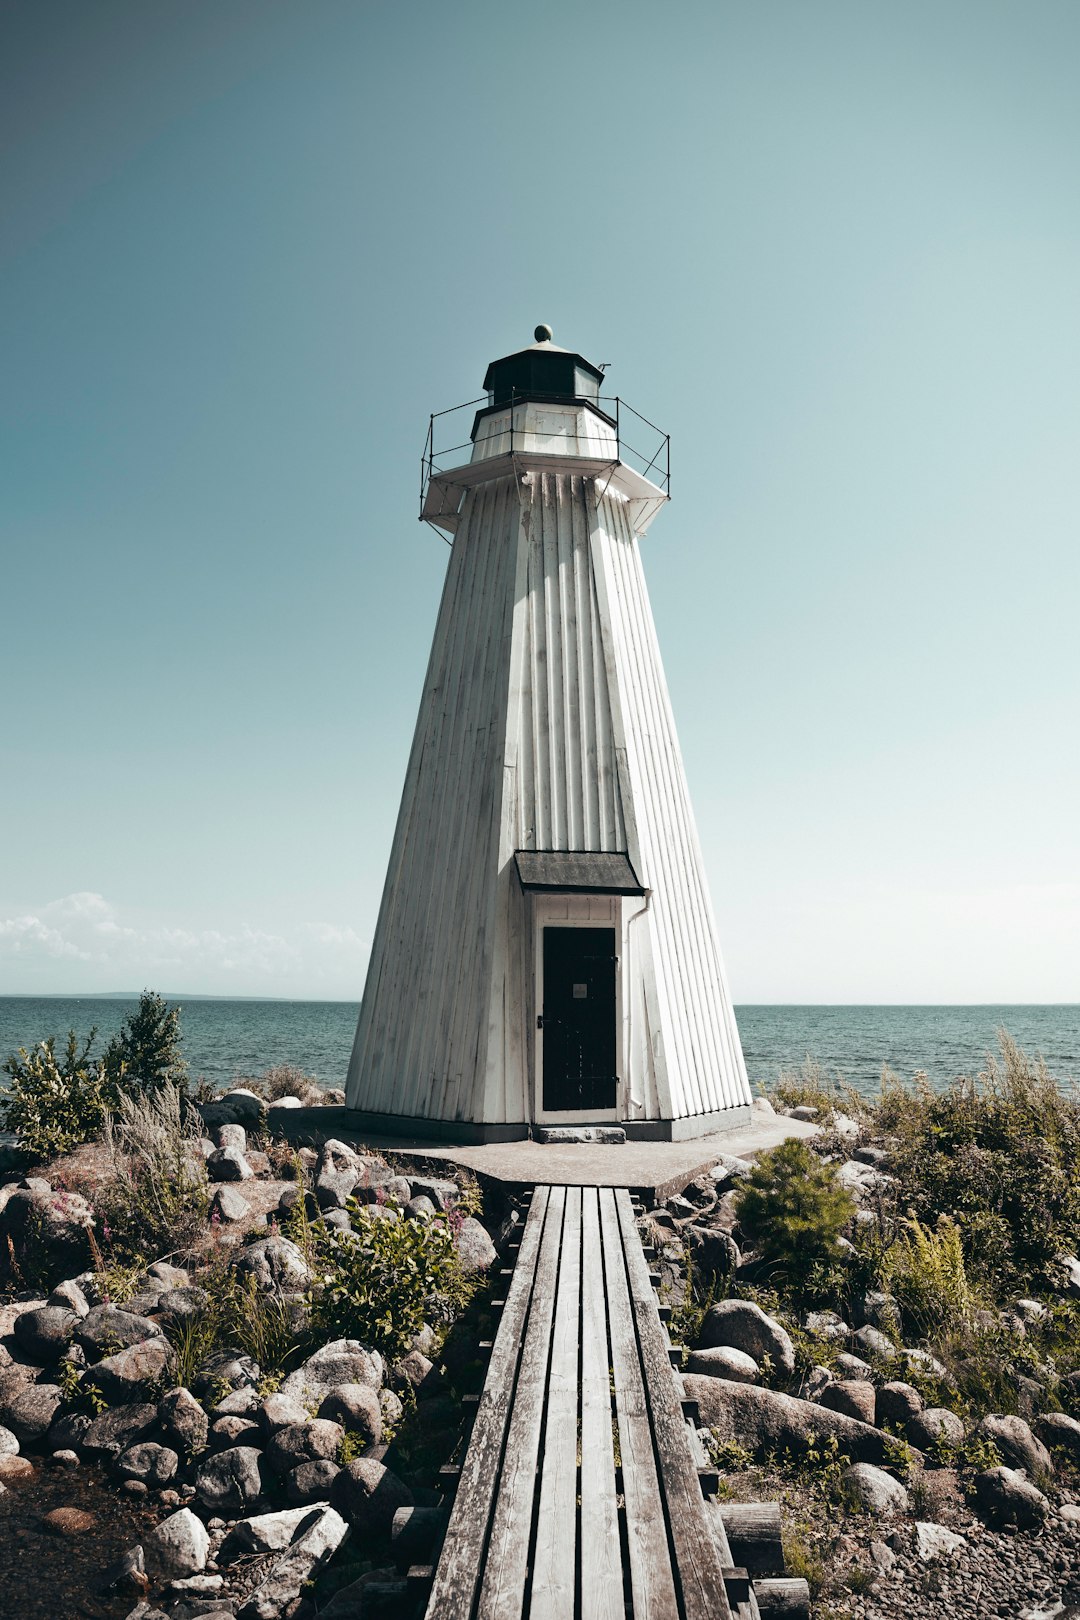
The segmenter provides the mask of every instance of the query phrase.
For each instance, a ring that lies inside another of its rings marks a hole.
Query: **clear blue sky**
[[[428,412],[476,395],[487,361],[527,342],[536,321],[610,369],[611,387],[673,433],[674,499],[645,540],[645,562],[734,994],[738,1001],[1080,1000],[1080,576],[1080,9],[1073,0],[714,0],[710,3],[394,4],[347,0],[11,0],[0,4],[0,524],[3,682],[0,691],[0,991],[128,990],[359,997],[447,552],[417,517],[418,460]]]

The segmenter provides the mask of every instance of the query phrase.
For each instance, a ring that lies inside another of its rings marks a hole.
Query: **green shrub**
[[[463,1309],[477,1286],[475,1278],[464,1272],[457,1255],[451,1221],[439,1215],[428,1221],[391,1220],[372,1208],[349,1202],[352,1231],[339,1231],[317,1221],[309,1227],[314,1251],[312,1262],[319,1278],[313,1295],[312,1326],[325,1338],[356,1338],[393,1360],[403,1354],[426,1320],[447,1325]]]
[[[170,1007],[158,993],[146,990],[140,996],[137,1010],[126,1018],[118,1034],[113,1037],[106,1049],[102,1061],[113,1072],[123,1072],[125,1089],[154,1091],[165,1084],[186,1091],[187,1068],[181,1054],[180,1007]]]
[[[975,1303],[968,1281],[960,1229],[947,1215],[939,1218],[936,1230],[929,1230],[913,1214],[904,1224],[897,1240],[885,1251],[881,1282],[898,1302],[905,1324],[913,1327],[924,1336],[946,1328],[962,1326],[970,1317]]]
[[[835,1169],[822,1161],[800,1140],[793,1138],[762,1154],[737,1192],[737,1214],[740,1223],[778,1274],[796,1286],[803,1285],[814,1267],[837,1259],[837,1237],[856,1212],[853,1198],[837,1181]]]
[[[7,1093],[0,1101],[0,1123],[16,1135],[22,1147],[36,1158],[44,1160],[64,1154],[99,1134],[108,1109],[115,1107],[120,1094],[121,1073],[91,1055],[96,1033],[95,1027],[82,1045],[74,1030],[69,1032],[63,1059],[56,1058],[56,1037],[48,1037],[31,1052],[23,1048],[4,1062],[3,1071],[11,1078]]]

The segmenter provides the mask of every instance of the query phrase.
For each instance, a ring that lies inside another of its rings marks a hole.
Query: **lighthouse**
[[[533,344],[488,365],[482,398],[432,417],[423,460],[421,516],[451,540],[451,550],[349,1068],[346,1102],[369,1131],[404,1131],[456,1142],[513,1140],[546,1126],[619,1124],[630,1138],[681,1139],[735,1127],[749,1118],[751,1098],[642,567],[639,542],[669,497],[668,439],[605,390],[604,369],[555,343],[542,325]]]

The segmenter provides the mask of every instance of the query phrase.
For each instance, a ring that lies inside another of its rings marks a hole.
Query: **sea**
[[[798,1070],[809,1057],[868,1097],[876,1096],[884,1064],[905,1079],[922,1070],[937,1088],[959,1075],[979,1073],[1003,1029],[1026,1051],[1043,1056],[1051,1073],[1067,1089],[1080,1083],[1080,1005],[742,1005],[735,1010],[751,1083],[768,1086],[784,1071]],[[327,1087],[343,1086],[358,1013],[356,1002],[206,999],[171,996],[170,1004],[180,1004],[184,1053],[193,1079],[203,1077],[218,1086],[258,1076],[277,1064],[292,1063]],[[0,997],[0,1062],[20,1047],[29,1048],[51,1034],[63,1039],[70,1028],[85,1036],[96,1025],[100,1046],[136,1007],[136,998]]]

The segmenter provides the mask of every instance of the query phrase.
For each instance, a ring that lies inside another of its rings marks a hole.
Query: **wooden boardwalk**
[[[534,1192],[428,1601],[427,1620],[726,1620],[750,1620],[759,1613],[745,1569],[735,1569],[716,1506],[705,1503],[678,1380],[627,1190],[539,1185]]]

